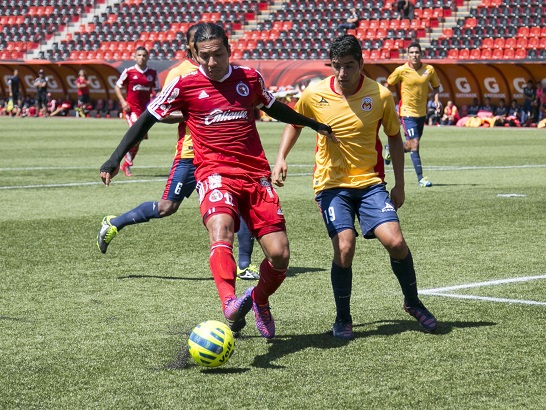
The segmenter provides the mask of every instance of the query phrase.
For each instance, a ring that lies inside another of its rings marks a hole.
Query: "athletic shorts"
[[[46,107],[47,105],[48,100],[47,93],[43,93],[41,92],[36,94],[36,102],[38,107]]]
[[[423,134],[424,127],[426,120],[426,116],[422,117],[402,117],[402,124],[405,131],[405,135],[406,139],[410,139],[421,138]]]
[[[84,104],[88,104],[91,102],[90,95],[88,94],[78,95],[78,104],[80,105]]]
[[[262,178],[258,180],[225,176],[217,174],[213,174],[197,182],[197,190],[199,194],[200,209],[204,225],[212,215],[224,213],[231,215],[235,221],[235,231],[239,230],[239,213],[245,221],[253,236],[259,238],[267,234],[286,230],[285,220],[280,206],[280,202],[276,192],[268,178]]]
[[[168,200],[179,203],[183,201],[184,198],[188,198],[195,189],[196,185],[195,174],[195,167],[193,164],[193,159],[185,159],[175,158],[172,165],[162,198],[164,200]]]
[[[385,184],[378,184],[367,188],[361,189],[353,188],[349,189],[343,188],[337,188],[329,189],[319,192],[315,199],[321,211],[328,233],[331,238],[337,234],[347,229],[351,229],[356,232],[355,225],[355,216],[358,218],[363,235],[367,239],[371,239],[375,238],[374,232],[375,228],[383,223],[392,221],[399,222],[398,217],[389,197]]]

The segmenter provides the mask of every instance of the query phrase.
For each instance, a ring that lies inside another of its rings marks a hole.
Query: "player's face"
[[[408,58],[412,65],[415,66],[419,66],[421,63],[421,53],[418,47],[410,47],[408,51]]]
[[[201,64],[205,72],[210,79],[217,81],[221,80],[228,72],[229,66],[230,49],[226,47],[221,39],[212,39],[204,41],[198,43],[198,51],[196,50],[197,61]]]
[[[135,54],[135,60],[137,65],[142,68],[146,67],[149,56],[148,52],[145,50],[137,50]]]
[[[336,82],[344,92],[353,93],[359,85],[361,73],[362,60],[358,61],[352,56],[345,56],[338,59],[333,59],[331,62]]]

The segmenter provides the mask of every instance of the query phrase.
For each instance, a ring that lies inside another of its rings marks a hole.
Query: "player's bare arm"
[[[114,89],[117,97],[120,102],[120,106],[123,111],[130,111],[130,107],[124,97],[121,88],[115,84]]]
[[[276,185],[280,187],[284,186],[284,181],[286,180],[288,165],[287,167],[286,158],[300,136],[302,128],[288,124],[285,128],[283,132],[275,164],[272,171],[272,182]]]
[[[394,136],[389,137],[389,146],[395,182],[390,194],[393,205],[396,209],[400,208],[403,204],[405,200],[404,179],[404,146],[400,132],[399,132]]]
[[[121,160],[132,147],[142,140],[147,133],[158,120],[148,111],[146,110],[139,118],[129,129],[124,136],[118,146],[109,159],[100,167],[100,175],[103,182],[108,187],[111,179],[118,173]]]

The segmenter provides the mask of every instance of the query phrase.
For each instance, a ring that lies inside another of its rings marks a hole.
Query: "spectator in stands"
[[[444,110],[444,113],[442,117],[441,124],[444,125],[456,125],[457,122],[460,118],[459,111],[458,113],[458,108],[454,105],[453,101],[449,100]]]
[[[410,0],[398,0],[392,4],[394,9],[397,14],[397,18],[398,20],[403,19],[411,19],[413,14],[414,5],[413,4]]]
[[[491,104],[491,100],[490,97],[486,97],[484,101],[484,105],[480,107],[480,111],[478,112],[485,113],[490,113],[492,117],[493,116],[495,111],[495,107]]]
[[[341,30],[356,29],[358,26],[360,18],[355,7],[350,9],[350,14],[347,19],[345,23],[340,23],[338,26],[338,30]]]
[[[473,98],[473,100],[472,104],[468,107],[467,112],[467,116],[477,116],[477,115],[480,110],[480,106],[479,102],[477,98]]]
[[[435,102],[434,98],[429,98],[427,105],[427,124],[430,126],[435,125],[439,125],[441,120],[443,109],[443,104],[439,100]]]
[[[58,103],[55,108],[51,111],[50,116],[67,116],[69,111],[72,107],[73,103],[71,98],[70,98],[69,94],[66,94],[63,100]]]
[[[125,69],[117,81],[114,88],[127,123],[131,127],[146,109],[152,95],[159,87],[157,71],[146,66],[150,56],[148,50],[142,46],[138,46],[135,51],[135,65]],[[131,167],[139,149],[140,141],[129,150],[121,164],[120,168],[128,178],[132,176]],[[126,98],[123,95],[122,90],[123,86],[127,89]],[[143,139],[148,139],[146,135]]]
[[[34,81],[34,85],[36,88],[36,98],[35,102],[36,112],[34,113],[34,117],[38,117],[40,114],[44,117],[48,116],[47,115],[47,111],[48,95],[47,88],[48,84],[47,82],[47,78],[44,73],[43,69],[40,69],[38,76]]]
[[[531,122],[536,116],[535,112],[536,112],[537,105],[536,101],[537,97],[537,91],[533,80],[529,79],[526,86],[523,88],[524,100],[522,110],[522,114],[521,123],[524,124]]]
[[[76,111],[78,112],[80,116],[85,118],[87,115],[91,106],[91,103],[89,87],[90,82],[84,69],[78,71],[78,77],[76,80],[77,94],[78,98]]]
[[[21,101],[19,92],[20,90],[20,79],[18,75],[18,71],[16,68],[8,79],[8,87],[9,93],[8,97],[12,100],[12,104],[11,115],[14,116],[21,116],[21,105],[22,101]]]

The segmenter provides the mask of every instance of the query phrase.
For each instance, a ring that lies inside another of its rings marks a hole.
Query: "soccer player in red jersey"
[[[330,127],[299,114],[286,105],[276,101],[265,85],[262,76],[254,69],[231,65],[229,59],[231,52],[225,31],[218,25],[207,23],[196,30],[194,43],[200,65],[198,70],[179,77],[170,82],[126,134],[110,158],[100,169],[101,178],[107,186],[117,173],[120,161],[128,150],[142,139],[148,130],[157,122],[178,111],[182,113],[193,138],[195,173],[203,222],[209,232],[210,248],[210,267],[222,304],[225,317],[233,331],[238,332],[246,325],[245,315],[252,309],[255,315],[257,328],[263,337],[272,338],[275,334],[275,324],[269,308],[269,298],[285,280],[290,254],[284,218],[277,195],[271,184],[271,171],[255,124],[255,108],[259,108],[278,121],[310,127],[319,133],[335,140]],[[235,232],[239,224],[239,213],[264,251],[265,257],[260,266],[260,278],[256,287],[248,288],[239,299],[235,294],[236,265],[232,250]]]
[[[157,70],[150,69],[147,65],[149,54],[145,47],[140,46],[135,49],[135,65],[124,70],[118,79],[114,88],[122,109],[125,118],[129,126],[133,125],[139,117],[145,110],[150,101],[152,93],[159,89]],[[120,168],[126,176],[132,176],[130,167],[133,165],[133,161],[137,154],[139,149],[139,144],[136,144],[126,155],[124,160]],[[126,87],[126,97],[123,97],[122,88]]]
[[[81,116],[86,117],[88,109],[91,102],[90,95],[89,86],[90,82],[84,69],[78,71],[78,78],[76,79],[76,83],[78,100],[78,104],[77,109]]]

